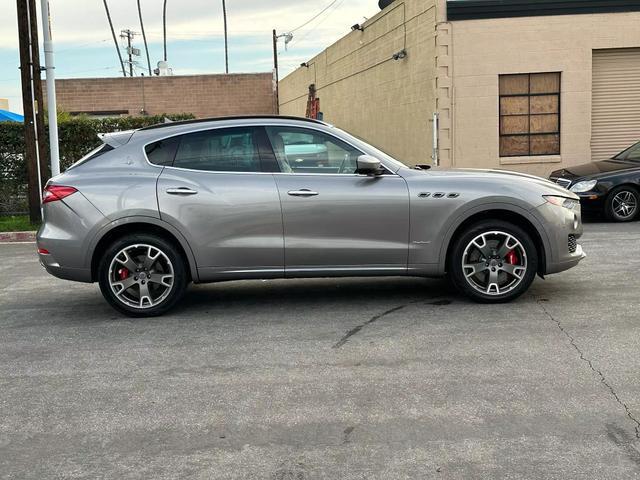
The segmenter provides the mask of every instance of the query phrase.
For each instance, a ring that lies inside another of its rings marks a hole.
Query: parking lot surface
[[[582,243],[588,256],[577,269],[536,281],[528,294],[509,305],[477,305],[456,294],[446,281],[412,278],[251,281],[191,286],[183,305],[164,317],[134,320],[117,315],[103,300],[96,285],[70,283],[50,277],[38,264],[34,244],[0,244],[0,478],[66,478],[393,479],[546,478],[623,479],[640,477],[640,223],[624,225],[587,223]]]

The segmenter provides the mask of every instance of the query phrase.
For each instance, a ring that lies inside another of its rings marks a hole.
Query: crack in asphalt
[[[425,301],[423,300],[414,300],[416,301],[409,302],[405,304],[394,307],[379,314],[375,315],[365,322],[349,330],[332,348],[337,349],[346,344],[351,337],[361,331],[365,327],[386,316],[409,307],[409,306],[424,302]],[[438,306],[448,305],[452,302],[448,300],[438,300],[430,299],[435,301],[425,302],[426,304]]]
[[[617,393],[610,383],[607,380],[601,370],[595,367],[590,359],[586,357],[580,348],[576,343],[574,337],[563,327],[562,323],[553,316],[547,309],[543,303],[544,299],[535,298],[536,301],[546,316],[557,325],[558,329],[568,338],[570,343],[578,353],[581,360],[588,364],[589,368],[600,377],[600,382],[607,388],[614,398],[617,403],[624,408],[627,416],[635,425],[635,434],[636,438],[640,439],[640,421],[634,417],[628,406],[622,401]]]

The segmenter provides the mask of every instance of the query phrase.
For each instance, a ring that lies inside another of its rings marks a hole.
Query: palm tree
[[[228,58],[228,49],[227,26],[226,4],[225,0],[222,0],[223,13],[224,23],[224,33],[225,55],[225,70],[227,74],[229,73]]]
[[[150,77],[152,74],[149,53],[146,37],[145,31],[144,29],[142,13],[141,9],[140,0],[137,0],[137,4],[140,24],[145,50],[148,65],[148,69],[149,75]]]
[[[164,0],[163,5],[163,41],[164,59],[165,63],[167,60],[167,45],[166,24],[166,18],[167,0]]]
[[[124,76],[126,77],[126,72],[116,35],[114,30],[110,14],[107,2],[106,0],[103,0],[104,5],[107,17],[112,35],[115,46],[119,59],[122,71]]]

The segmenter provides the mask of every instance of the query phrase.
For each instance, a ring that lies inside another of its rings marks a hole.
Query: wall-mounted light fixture
[[[394,54],[393,54],[392,58],[397,61],[398,60],[403,59],[407,57],[407,53],[406,49],[403,49],[398,52]]]
[[[305,62],[304,62],[300,64],[300,68],[301,67],[309,68],[309,64]]]
[[[364,31],[364,28],[359,24],[357,23],[351,26],[351,30],[354,31],[358,30],[360,31]]]

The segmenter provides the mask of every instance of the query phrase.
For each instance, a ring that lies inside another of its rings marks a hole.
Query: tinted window
[[[88,162],[89,161],[94,159],[114,149],[113,147],[107,144],[102,144],[93,150],[86,154],[86,155],[69,167],[69,169],[77,167]]]
[[[357,158],[363,153],[337,138],[319,131],[293,127],[267,127],[266,129],[275,154],[282,171],[298,173],[356,173],[357,167]]]
[[[623,157],[625,160],[634,161],[640,161],[640,143],[638,143],[631,147],[625,152],[624,153]]]
[[[149,161],[154,164],[164,166],[172,165],[174,158],[176,149],[179,139],[175,137],[165,139],[146,146],[145,149]]]
[[[228,129],[219,129],[193,133],[182,136],[175,157],[173,166],[183,168],[208,171],[243,172],[260,172],[261,168],[255,135],[255,130],[251,128],[232,128]]]

